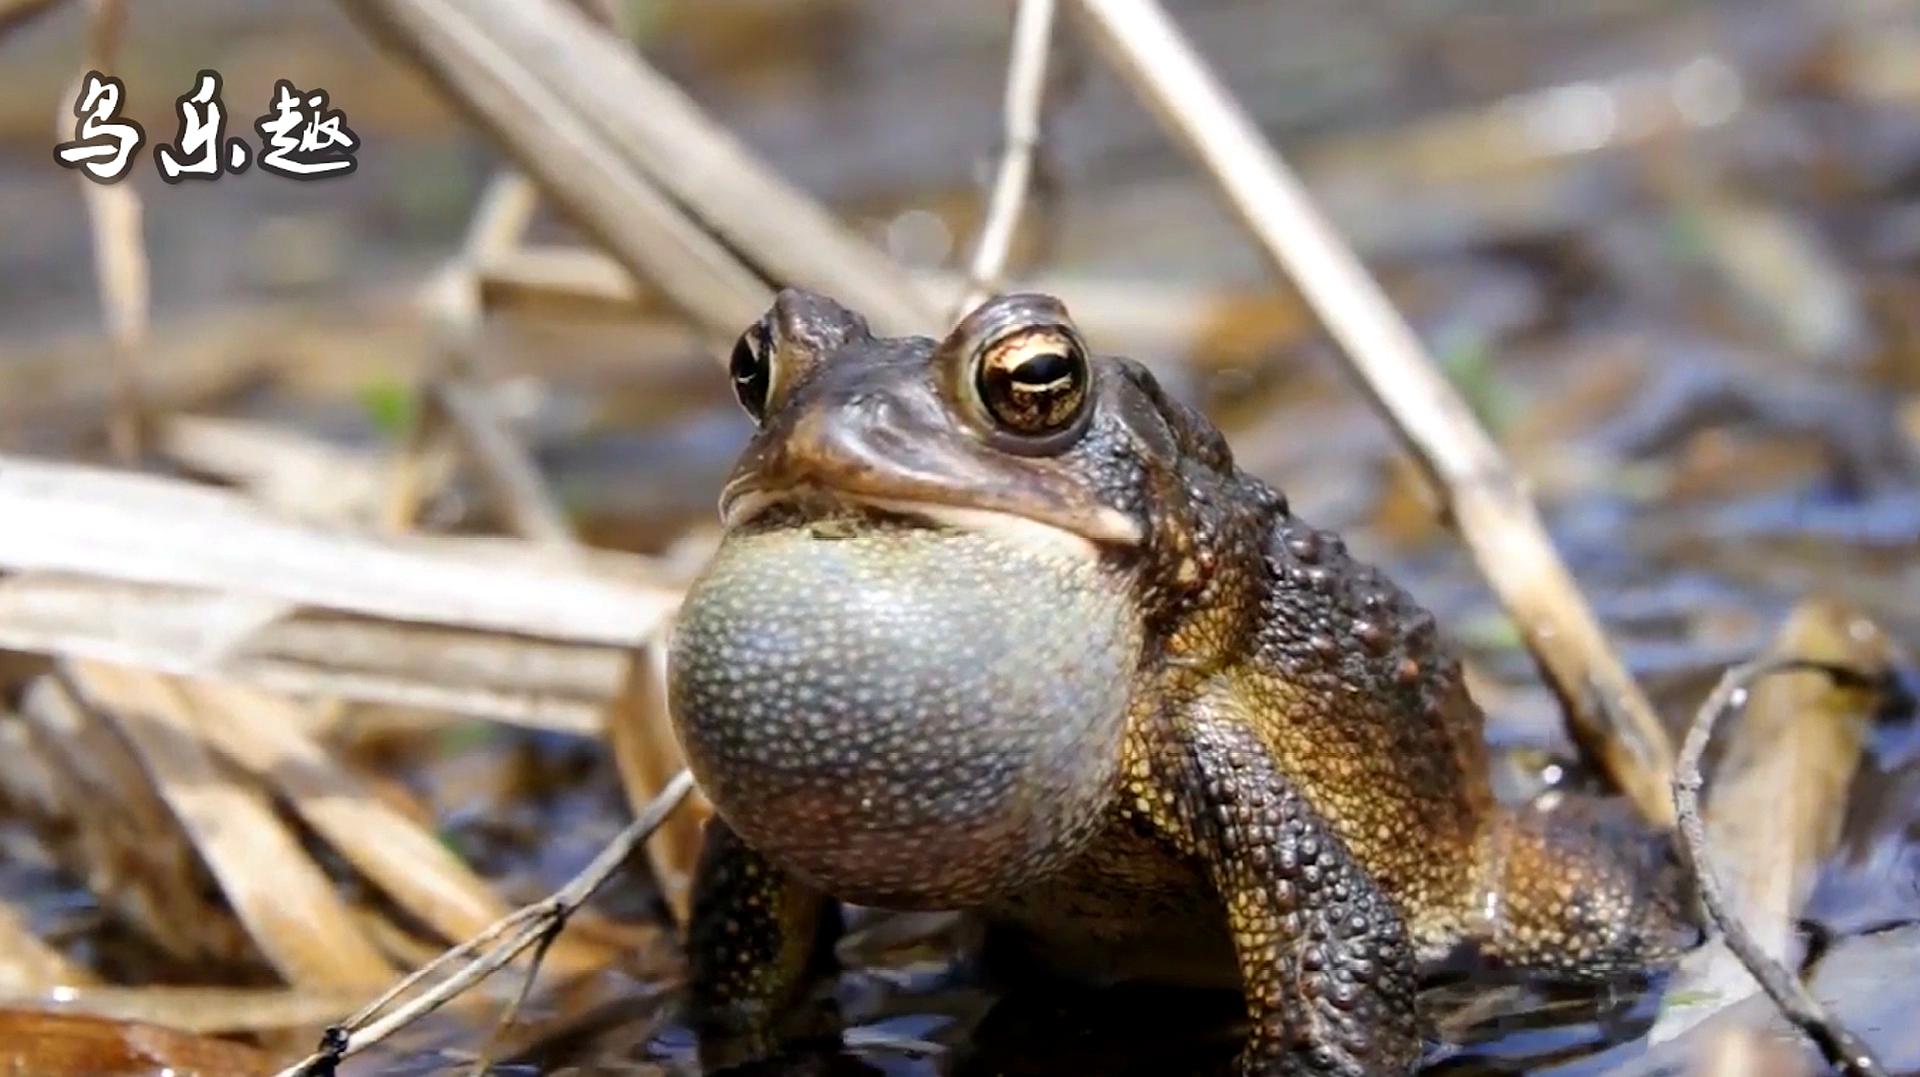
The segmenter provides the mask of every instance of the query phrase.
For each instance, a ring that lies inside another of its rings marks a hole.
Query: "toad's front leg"
[[[811,991],[832,967],[832,946],[840,930],[839,909],[831,899],[792,877],[749,847],[719,818],[710,820],[695,881],[689,936],[689,1018],[698,1038],[701,1067],[710,1072],[770,1058],[789,1042],[835,1036],[838,1022],[829,1008],[808,1005]]]
[[[1421,1054],[1411,950],[1395,908],[1242,722],[1202,713],[1176,725],[1144,750],[1153,758],[1133,803],[1184,854],[1199,862],[1224,903],[1241,973],[1252,1028],[1238,1066],[1244,1075],[1373,1075],[1409,1073]]]

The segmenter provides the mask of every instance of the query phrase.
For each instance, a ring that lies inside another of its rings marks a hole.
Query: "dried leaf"
[[[27,693],[19,720],[7,727],[24,731],[24,737],[0,755],[0,799],[33,824],[62,868],[85,884],[114,915],[134,927],[166,953],[182,961],[232,965],[256,963],[257,953],[231,914],[213,898],[217,887],[124,739],[96,714],[79,705],[51,679],[42,679]]]
[[[183,680],[178,684],[189,699],[195,728],[211,743],[250,771],[272,784],[307,824],[403,908],[451,942],[463,941],[510,912],[509,906],[429,832],[387,804],[299,730],[316,722],[296,703],[238,686],[203,680]],[[606,953],[565,939],[550,952],[549,959],[563,966],[589,967],[606,964]]]
[[[141,583],[198,588],[410,622],[455,625],[584,642],[632,647],[650,637],[677,600],[678,592],[637,557],[603,553],[563,556],[514,540],[383,538],[317,528],[278,518],[228,492],[171,479],[0,456],[0,519],[31,519],[33,528],[0,528],[0,568],[63,572]]]
[[[1912,1018],[1920,1006],[1920,979],[1912,974],[1920,964],[1920,926],[1909,925],[1839,940],[1826,952],[1808,978],[1808,987],[1836,1020],[1858,1033],[1889,1073],[1907,1074],[1920,1072],[1920,1026]],[[1791,1026],[1771,999],[1757,993],[1709,1017],[1686,1034],[1638,1054],[1619,1059],[1608,1072],[1616,1077],[1664,1077],[1689,1072],[1715,1049],[1715,1041],[1733,1029],[1757,1029],[1767,1042],[1794,1054],[1797,1066],[1788,1073],[1830,1073],[1812,1042]]]
[[[301,1030],[328,1024],[365,1001],[364,989],[318,991],[307,989],[270,988],[67,986],[55,992],[0,994],[0,1008],[28,1008],[159,1025],[185,1032],[204,1034],[238,1033],[290,1029]]]
[[[1822,673],[1808,672],[1771,675],[1755,684],[1741,721],[1729,730],[1725,752],[1708,789],[1705,818],[1713,862],[1736,914],[1765,953],[1792,966],[1796,941],[1794,925],[1821,865],[1838,842],[1853,779],[1876,703],[1871,693],[1838,687]],[[1771,655],[1839,663],[1871,676],[1889,668],[1895,655],[1891,638],[1863,616],[1835,602],[1813,598],[1797,606],[1777,633]],[[1650,1036],[1655,1043],[1673,1038],[1720,1009],[1759,990],[1747,970],[1720,939],[1687,957],[1668,990],[1670,1002]]]
[[[25,573],[0,579],[0,647],[112,662],[182,675],[208,675],[279,693],[430,708],[583,735],[599,734],[605,709],[619,690],[627,652],[617,647],[360,618],[289,607],[276,599],[199,589],[124,583],[53,573]]]
[[[0,994],[25,994],[62,986],[93,983],[96,979],[91,972],[73,963],[32,933],[19,913],[5,902],[0,902]]]
[[[254,1077],[268,1070],[269,1059],[253,1048],[155,1026],[115,1021],[90,1015],[19,1010],[0,1010],[0,1077],[152,1077],[163,1073],[179,1077]]]
[[[325,987],[378,984],[391,975],[391,967],[359,929],[349,909],[260,793],[239,783],[232,773],[222,768],[197,733],[190,697],[173,677],[82,661],[70,667],[76,686],[87,702],[113,719],[137,752],[164,800],[182,823],[256,943],[291,985]]]

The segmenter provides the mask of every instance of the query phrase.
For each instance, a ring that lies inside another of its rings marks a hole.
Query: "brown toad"
[[[672,712],[694,773],[716,807],[696,885],[690,995],[704,1062],[715,1067],[767,1056],[811,1025],[804,999],[830,949],[839,899],[893,909],[969,909],[1056,969],[1091,979],[1152,978],[1238,984],[1252,1020],[1243,1073],[1403,1073],[1421,1054],[1414,969],[1467,946],[1504,965],[1599,974],[1663,960],[1691,936],[1657,836],[1622,832],[1600,811],[1531,812],[1499,806],[1489,792],[1481,716],[1427,614],[1381,574],[1349,558],[1339,539],[1293,518],[1282,495],[1235,468],[1223,435],[1130,360],[1091,356],[1058,301],[1034,294],[997,297],[943,340],[874,337],[858,316],[819,296],[788,290],[732,352],[736,393],[760,426],[721,498],[728,536],[681,611],[669,671]]]

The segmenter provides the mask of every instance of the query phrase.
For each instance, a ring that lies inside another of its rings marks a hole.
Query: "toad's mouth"
[[[922,525],[986,535],[1024,548],[1093,559],[1105,548],[1139,546],[1144,537],[1140,523],[1119,510],[1103,507],[1084,509],[1022,504],[1019,498],[977,499],[965,504],[931,498],[886,496],[809,483],[771,488],[749,481],[730,484],[721,501],[722,522],[731,531],[782,515],[798,521],[812,521],[861,512],[883,515]]]

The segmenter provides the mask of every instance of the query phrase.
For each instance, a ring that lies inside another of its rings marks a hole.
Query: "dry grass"
[[[108,439],[122,469],[0,454],[0,521],[32,521],[0,528],[0,647],[27,657],[3,672],[24,688],[18,713],[0,713],[0,801],[45,836],[57,864],[169,957],[231,972],[230,986],[115,988],[35,936],[19,911],[0,904],[0,1005],[71,1007],[63,1018],[0,1009],[0,1045],[16,1034],[200,1064],[213,1074],[270,1061],[191,1034],[289,1031],[300,1042],[445,944],[459,944],[429,967],[448,974],[394,1013],[366,1006],[319,1061],[362,1050],[532,950],[567,975],[612,964],[636,932],[559,929],[640,842],[668,907],[682,916],[705,807],[689,790],[665,710],[665,633],[686,582],[712,545],[704,532],[655,557],[588,548],[475,344],[504,307],[639,318],[661,352],[731,337],[787,282],[835,294],[887,331],[936,332],[948,319],[939,297],[976,298],[1001,284],[1034,166],[1053,4],[1021,3],[1005,101],[1006,141],[983,234],[966,277],[910,273],[755,156],[612,33],[560,0],[341,0],[379,38],[423,70],[516,162],[480,199],[463,251],[388,323],[304,326],[288,311],[261,311],[168,330],[151,326],[140,204],[133,187],[84,184],[108,350],[58,346],[9,370],[0,423],[9,451],[24,414],[63,446]],[[1063,295],[1081,320],[1137,342],[1208,340],[1203,367],[1330,332],[1387,424],[1412,447],[1465,541],[1559,693],[1584,745],[1650,818],[1666,819],[1672,750],[1545,536],[1526,490],[1485,430],[1288,168],[1150,0],[1076,0],[1071,5],[1118,72],[1212,177],[1293,292],[1028,275],[1024,284]],[[561,895],[520,910],[431,831],[428,808],[348,752],[349,734],[375,712],[425,728],[478,718],[604,741],[639,824]],[[418,418],[391,455],[349,452],[288,425],[195,413],[264,375],[346,382],[356,361],[405,382]],[[1802,759],[1750,747],[1726,798],[1745,812],[1787,773],[1806,793],[1792,850],[1752,861],[1775,935],[1804,896],[1807,865],[1825,848],[1860,745],[1854,729]],[[486,508],[504,535],[433,535],[432,504],[457,490]],[[582,228],[597,250],[528,241],[545,206]],[[111,58],[121,5],[96,6],[94,60]],[[1774,721],[1756,745],[1801,744],[1824,734]],[[1436,127],[1415,148],[1420,162],[1445,171],[1426,150],[1459,134]],[[1762,297],[1795,285],[1747,271],[1743,286]],[[45,4],[0,3],[0,29]],[[1780,715],[1807,702],[1797,695],[1755,710]],[[1349,144],[1334,163],[1373,160]],[[274,1038],[276,1066],[299,1056]]]

